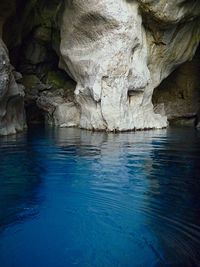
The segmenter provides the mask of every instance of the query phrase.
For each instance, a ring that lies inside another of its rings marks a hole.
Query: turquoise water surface
[[[120,266],[135,267],[158,267],[162,266],[179,267],[200,267],[200,133],[192,129],[172,129],[143,132],[115,134],[97,133],[76,129],[57,129],[31,128],[27,133],[9,137],[0,138],[0,267],[69,267],[73,266],[110,267]]]

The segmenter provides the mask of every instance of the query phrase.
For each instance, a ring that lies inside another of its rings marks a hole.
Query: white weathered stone
[[[54,125],[62,127],[74,127],[79,126],[80,116],[79,111],[74,103],[70,102],[66,103],[64,103],[60,105],[57,106],[54,112]]]
[[[192,58],[198,45],[199,39],[199,22],[196,18],[199,14],[199,4],[193,1],[189,4],[182,1],[172,1],[174,5],[169,1],[152,1],[94,0],[77,0],[71,1],[65,0],[66,4],[61,31],[61,65],[72,77],[77,83],[75,92],[77,101],[80,107],[80,127],[88,129],[109,130],[109,131],[154,128],[162,128],[167,126],[167,120],[166,116],[154,113],[151,99],[155,88],[179,65]],[[141,8],[144,16],[141,15]]]
[[[53,96],[56,92],[52,93],[49,93],[49,94],[38,97],[37,102],[36,100],[37,105],[40,109],[44,111],[46,122],[47,124],[59,127],[77,127],[79,126],[80,118],[80,113],[78,108],[76,104],[72,102],[67,101],[62,95],[54,96],[56,95]]]

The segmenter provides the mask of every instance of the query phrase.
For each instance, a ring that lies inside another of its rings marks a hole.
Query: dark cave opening
[[[168,120],[170,125],[186,126],[190,126],[194,127],[197,123],[197,118],[200,108],[200,79],[199,75],[200,71],[200,45],[195,54],[194,58],[190,61],[186,62],[173,71],[170,76],[165,79],[154,91],[153,95],[152,100],[154,107],[155,112],[163,115],[167,115]]]
[[[26,121],[28,126],[32,125],[33,124],[39,124],[44,125],[45,123],[45,117],[44,112],[40,109],[39,108],[34,101],[32,104],[28,104],[27,107],[25,104]]]
[[[19,82],[25,87],[25,108],[27,124],[31,124],[40,123],[44,124],[48,115],[48,108],[38,105],[38,101],[41,97],[46,98],[46,102],[51,99],[58,97],[65,98],[71,98],[75,87],[75,82],[59,67],[60,55],[60,24],[63,1],[57,0],[53,0],[50,2],[46,0],[37,0],[33,1],[17,0],[14,10],[9,18],[5,22],[3,30],[3,38],[6,45],[8,47],[10,60],[16,71],[22,73],[22,78]]]

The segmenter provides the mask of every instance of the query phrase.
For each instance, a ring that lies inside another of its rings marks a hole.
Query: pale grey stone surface
[[[17,83],[16,79],[17,80],[21,78],[20,74],[15,72],[10,64],[7,48],[0,37],[0,135],[4,135],[13,134],[24,129],[25,125],[24,105],[23,101],[24,97],[24,89],[22,85]]]
[[[199,11],[199,5],[196,0],[189,3],[185,1],[153,1],[91,0],[84,1],[78,0],[66,2],[61,31],[61,52],[62,56],[60,64],[77,83],[75,92],[77,101],[80,106],[80,126],[87,129],[107,130],[111,131],[167,127],[167,116],[154,113],[151,99],[155,88],[178,66],[193,57],[199,42]]]

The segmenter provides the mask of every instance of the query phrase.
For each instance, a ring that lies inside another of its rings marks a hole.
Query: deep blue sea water
[[[200,133],[192,129],[172,129],[143,132],[114,134],[97,133],[76,129],[58,129],[32,128],[26,133],[0,139],[0,267],[69,267],[74,266],[85,267],[200,267]]]

